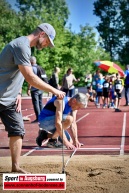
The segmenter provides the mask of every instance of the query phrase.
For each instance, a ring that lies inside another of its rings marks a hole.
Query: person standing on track
[[[54,72],[53,72],[49,81],[49,84],[55,88],[58,89],[60,89],[59,81],[59,77],[60,69],[59,67],[55,67],[54,70]],[[54,95],[53,94],[53,96],[54,96]]]
[[[121,78],[120,80],[120,74],[118,74],[120,73],[116,74],[116,80],[114,82],[114,88],[116,93],[115,104],[115,112],[121,112],[121,110],[119,109],[121,102],[123,88],[124,84],[122,80]]]
[[[74,76],[72,68],[70,68],[66,71],[68,72],[64,75],[62,82],[62,90],[67,94],[65,95],[71,97],[74,95],[75,85],[74,87],[74,82],[76,82],[80,81],[80,79],[76,79],[76,77]]]
[[[21,88],[25,78],[28,83],[38,89],[43,90],[47,92],[50,92],[62,99],[65,95],[65,93],[52,87],[48,84],[44,82],[37,76],[33,72],[30,61],[31,52],[31,48],[36,47],[39,51],[49,46],[53,48],[54,44],[53,42],[56,33],[54,27],[47,23],[42,23],[30,34],[27,36],[23,36],[13,40],[8,44],[6,46],[2,51],[0,55],[0,117],[5,127],[5,129],[8,133],[8,137],[10,138],[9,143],[10,150],[11,154],[12,164],[12,172],[28,173],[20,167],[19,163],[21,152],[22,144],[22,140],[25,134],[23,119],[22,117],[20,104],[21,102],[21,92],[19,92]]]
[[[39,126],[40,128],[38,137],[36,138],[36,142],[38,146],[42,145],[43,140],[50,138],[47,145],[49,147],[61,147],[62,143],[59,143],[57,139],[59,136],[59,141],[62,142],[63,139],[63,144],[68,148],[66,149],[74,149],[75,147],[80,148],[81,144],[78,139],[77,131],[77,127],[76,120],[77,110],[81,108],[86,108],[87,106],[88,99],[87,95],[82,93],[78,93],[71,98],[67,97],[68,96],[64,97],[63,102],[56,97],[54,97],[48,101],[48,102],[44,107],[39,117]],[[70,126],[72,133],[72,139],[70,136],[68,132],[66,131]]]
[[[110,84],[110,78],[107,74],[105,77],[105,81],[103,83],[103,108],[105,108],[109,106],[109,98]]]
[[[126,64],[126,69],[124,73],[125,73],[125,86],[124,84],[125,88],[125,99],[126,101],[125,106],[129,106],[129,63],[127,66]]]
[[[100,104],[101,106],[100,102],[102,101],[103,104],[103,84],[105,80],[104,81],[103,76],[100,72],[98,80],[96,82],[96,87],[97,95],[98,99],[97,108],[100,108]]]
[[[43,91],[38,89],[34,87],[29,84],[28,85],[27,93],[29,97],[31,94],[32,102],[36,118],[35,120],[30,123],[37,123],[38,121],[38,117],[43,107],[42,96],[43,98]],[[32,56],[31,55],[30,60],[34,74],[38,75],[37,74],[38,70],[38,67],[36,63],[36,57]]]

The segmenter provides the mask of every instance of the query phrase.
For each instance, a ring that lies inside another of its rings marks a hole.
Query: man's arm
[[[72,131],[73,144],[78,148],[82,147],[81,146],[81,144],[78,140],[78,134],[76,120],[77,110],[76,110],[72,112],[73,120],[71,127],[70,127]]]
[[[61,100],[56,100],[54,104],[55,104],[56,108],[56,117],[55,124],[56,130],[63,141],[64,144],[66,145],[67,149],[74,149],[75,148],[74,145],[70,144],[72,143],[68,141],[65,134],[62,124],[62,120],[63,106],[63,101]]]
[[[19,67],[18,65],[19,69],[23,75],[25,79],[28,83],[34,87],[39,89],[40,90],[44,90],[44,91],[53,93],[53,94],[58,96],[59,98],[63,98],[65,95],[65,93],[61,91],[56,89],[43,81],[36,75],[33,72],[32,68],[28,66],[19,65]]]
[[[29,97],[31,95],[30,91],[31,89],[31,85],[29,84],[28,83],[27,94]]]

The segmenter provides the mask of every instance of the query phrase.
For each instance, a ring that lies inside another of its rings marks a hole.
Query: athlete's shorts
[[[122,94],[118,92],[116,92],[116,96],[119,100],[120,99],[122,98]]]
[[[103,92],[97,92],[97,96],[100,97],[98,96],[103,96]]]
[[[50,132],[53,133],[56,131],[55,124],[55,114],[54,116],[50,116],[45,118],[45,119],[39,121],[39,126],[40,128]],[[69,133],[67,133],[69,132],[65,130],[65,134],[68,140],[70,141],[70,137],[71,138]],[[63,120],[66,120],[67,115],[63,115]]]
[[[23,139],[24,134],[25,136],[25,132],[24,125],[22,115],[21,113],[16,112],[16,105],[14,101],[13,103],[8,106],[3,106],[5,105],[0,104],[0,116],[3,123],[5,127],[5,129],[8,133],[8,137],[15,136],[21,136]]]
[[[109,92],[103,92],[103,96],[106,98],[110,97],[109,96]]]

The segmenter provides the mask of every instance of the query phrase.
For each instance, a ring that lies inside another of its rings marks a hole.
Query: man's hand
[[[74,143],[76,148],[80,148],[82,146],[82,142],[81,144],[77,139],[75,142],[76,143]]]
[[[66,93],[60,90],[57,90],[57,88],[55,93],[52,93],[58,97],[58,99],[63,99],[66,94]]]
[[[19,93],[16,100],[16,112],[19,112],[17,113],[21,112],[21,95]]]
[[[74,150],[75,148],[75,146],[68,141],[67,142],[66,140],[65,145],[67,148],[67,149],[71,149]]]

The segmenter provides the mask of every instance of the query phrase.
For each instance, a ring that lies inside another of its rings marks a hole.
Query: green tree
[[[20,27],[18,23],[19,23],[19,20],[18,15],[15,11],[11,9],[11,7],[5,0],[1,0],[0,3],[0,14],[1,12],[0,17],[0,49],[1,51],[3,47],[9,42],[13,39],[17,37],[20,33]]]
[[[129,51],[129,0],[123,0],[125,1],[121,1],[120,7],[121,13],[122,27],[120,29],[120,36],[121,36],[123,40],[122,45],[123,45],[121,49],[118,51],[120,52],[118,52],[121,63],[127,64],[129,63],[129,59],[128,55]]]
[[[101,46],[109,52],[112,60],[116,59],[121,61],[120,62],[124,64],[125,63],[129,62],[128,56],[129,48],[128,44],[129,36],[129,0],[119,0],[121,1],[115,0],[96,0],[94,3],[94,14],[100,18],[100,22],[99,23],[96,27],[98,30],[103,41],[101,44]]]
[[[100,17],[100,21],[98,25],[96,27],[103,41],[102,47],[103,46],[106,50],[106,51],[110,52],[110,55],[113,60],[116,55],[119,47],[121,45],[120,40],[119,34],[120,22],[121,21],[120,16],[119,7],[120,5],[118,0],[98,0],[94,2],[94,14],[99,17]]]
[[[72,67],[77,78],[82,78],[81,85],[85,84],[84,83],[84,78],[85,74],[91,72],[91,73],[95,70],[95,66],[93,63],[94,60],[101,59],[110,59],[109,54],[105,52],[105,50],[98,46],[98,42],[102,42],[99,40],[95,41],[95,34],[92,28],[88,25],[84,26],[80,26],[80,33],[74,33],[71,31],[71,27],[67,28],[65,26],[68,18],[69,12],[68,8],[64,0],[57,0],[53,1],[43,0],[17,0],[18,10],[12,10],[8,3],[4,0],[0,0],[0,8],[1,12],[0,21],[1,22],[0,29],[1,34],[0,39],[0,49],[2,49],[6,43],[10,42],[13,39],[22,35],[27,35],[31,33],[36,26],[43,22],[47,22],[52,24],[56,31],[56,37],[54,41],[56,47],[52,49],[51,48],[47,48],[40,51],[32,47],[32,55],[36,56],[38,64],[42,66],[46,71],[47,75],[50,76],[55,66],[61,67],[60,79],[61,81],[64,74],[69,67]],[[25,81],[23,89],[26,90],[27,83]]]

